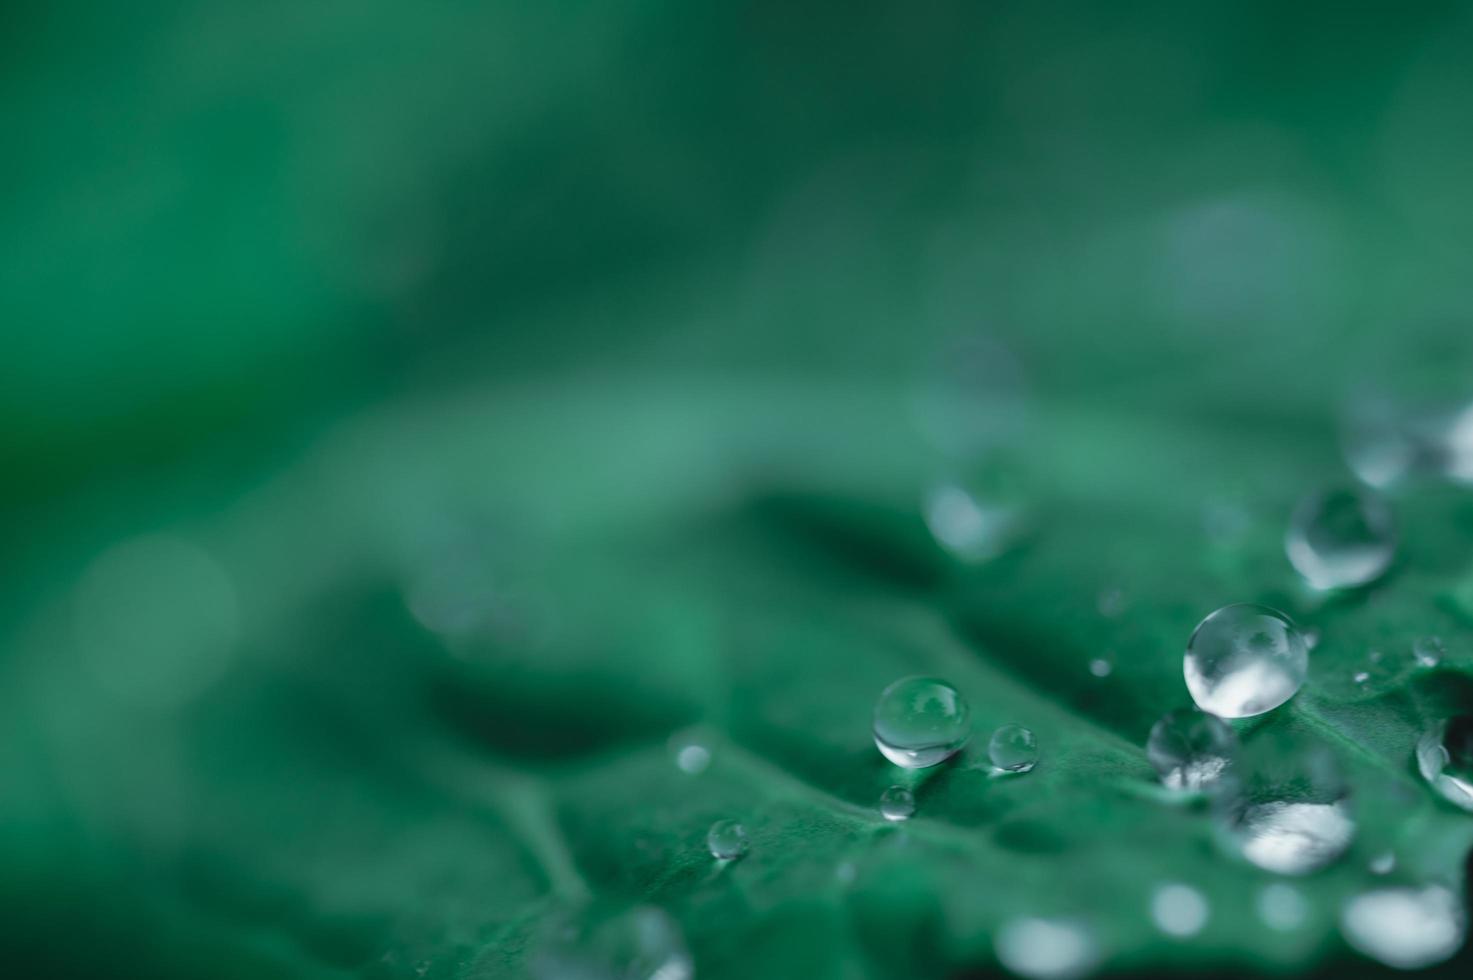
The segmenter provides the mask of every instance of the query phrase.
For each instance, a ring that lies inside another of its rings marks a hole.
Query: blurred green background
[[[1463,4],[687,3],[60,3],[9,8],[0,101],[10,125],[0,243],[0,440],[5,460],[0,602],[5,944],[33,975],[521,976],[540,921],[586,894],[671,907],[704,975],[884,976],[995,969],[988,939],[1000,917],[1054,901],[1066,867],[1103,898],[1149,880],[1134,820],[1160,835],[1163,873],[1204,875],[1212,899],[1235,908],[1259,879],[1216,869],[1196,825],[1157,826],[1112,779],[1140,782],[1149,722],[1181,702],[1179,646],[1200,615],[1233,599],[1272,599],[1342,640],[1345,663],[1371,643],[1464,632],[1470,504],[1445,488],[1403,498],[1404,560],[1383,592],[1325,608],[1299,593],[1277,547],[1284,513],[1304,486],[1340,475],[1337,414],[1362,389],[1436,399],[1467,396],[1470,384],[1473,14]],[[957,788],[922,804],[907,862],[860,816],[886,780],[864,730],[874,691],[911,668],[952,675],[989,724],[1021,711],[1059,751],[1055,777],[1040,767],[1042,837],[1058,842],[1082,811],[1098,844],[1008,846],[1008,805]],[[1332,906],[1359,881],[1348,870],[1308,886],[1328,910],[1303,937],[1261,937],[1245,911],[1195,947],[1154,939],[1143,916],[1106,911],[1107,963],[1121,969],[1338,969]],[[984,465],[1030,504],[1035,539],[1000,570],[957,570],[927,537],[917,502],[933,479]],[[1426,698],[1403,693],[1314,716],[1374,758],[1367,767],[1408,792],[1406,734],[1429,716]],[[667,785],[665,738],[693,724],[742,759],[697,793]],[[735,808],[756,828],[753,860],[713,886],[689,857],[711,819]],[[1460,870],[1468,821],[1423,799],[1425,864]],[[831,863],[877,854],[906,866],[855,897],[834,891]],[[1226,547],[1201,534],[1203,514],[1228,506],[1247,528]],[[1079,666],[1106,645],[1125,663],[1104,694]],[[978,895],[945,877],[957,861],[1009,892]],[[928,812],[948,828],[993,828],[982,850],[923,826]],[[1097,614],[1096,594],[1116,587],[1133,599],[1123,621]],[[809,847],[824,872],[760,862]],[[953,351],[984,337],[977,373]]]

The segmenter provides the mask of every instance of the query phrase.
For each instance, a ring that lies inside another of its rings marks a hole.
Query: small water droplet
[[[1209,907],[1206,897],[1198,890],[1186,884],[1165,884],[1155,889],[1151,901],[1151,916],[1158,928],[1167,935],[1177,938],[1186,938],[1197,934],[1205,925],[1209,916]]]
[[[1243,603],[1221,607],[1203,620],[1189,639],[1184,659],[1185,682],[1196,704],[1205,711],[1223,718],[1241,718],[1265,713],[1289,700],[1303,685],[1308,669],[1308,652],[1303,637],[1286,615],[1268,607]]]
[[[1436,725],[1419,739],[1415,752],[1419,770],[1424,779],[1444,798],[1463,809],[1473,811],[1473,716],[1462,715]]]
[[[1172,710],[1158,720],[1150,731],[1147,744],[1147,756],[1166,787],[1181,790],[1200,790],[1218,781],[1231,764],[1238,742],[1236,734],[1230,726],[1214,715],[1188,708]]]
[[[1439,666],[1445,654],[1445,646],[1440,637],[1433,635],[1418,637],[1413,643],[1413,652],[1415,660],[1421,667],[1428,668]]]
[[[939,764],[957,753],[967,742],[971,734],[969,705],[956,688],[942,680],[925,677],[907,677],[894,682],[881,693],[874,710],[873,734],[877,747],[892,763],[908,768],[925,768]]]
[[[1378,889],[1353,897],[1341,911],[1341,930],[1347,942],[1358,951],[1390,967],[1406,970],[1422,969],[1445,961],[1461,948],[1466,930],[1465,912],[1456,896],[1445,887],[1429,886],[1421,889],[1407,887]]]
[[[987,562],[1010,550],[1024,536],[1027,526],[1026,510],[1016,490],[1005,489],[992,485],[985,487],[948,482],[932,487],[922,500],[922,514],[928,528],[938,544],[958,560],[972,565]]]
[[[1269,928],[1282,932],[1292,931],[1302,926],[1307,919],[1309,910],[1308,903],[1298,889],[1284,882],[1273,882],[1261,889],[1257,898],[1257,909],[1259,917]]]
[[[1120,587],[1109,587],[1101,591],[1097,597],[1096,604],[1098,612],[1107,619],[1118,619],[1125,611],[1127,607],[1127,598],[1125,593]]]
[[[1303,638],[1307,649],[1311,651],[1318,647],[1322,636],[1322,631],[1317,627],[1311,627],[1302,631]]]
[[[1368,866],[1371,873],[1378,875],[1385,875],[1390,873],[1394,870],[1396,863],[1395,853],[1388,851],[1374,857]]]
[[[1037,740],[1032,731],[1018,724],[1007,724],[997,729],[990,738],[988,749],[989,759],[996,769],[1008,772],[1025,773],[1033,769],[1038,760]]]
[[[1097,964],[1100,956],[1097,944],[1090,932],[1081,924],[1073,920],[1025,917],[1006,921],[998,931],[995,942],[996,955],[1003,966],[1014,973],[1032,980],[1068,980],[1085,975]]]
[[[1358,671],[1352,675],[1353,681],[1357,684],[1364,684],[1370,679],[1370,674],[1365,671]]]
[[[620,909],[597,903],[554,920],[529,963],[531,976],[537,980],[690,980],[693,975],[693,961],[678,926],[666,912],[651,905]]]
[[[1285,548],[1291,564],[1310,585],[1317,589],[1353,588],[1375,581],[1390,567],[1396,548],[1395,522],[1389,505],[1374,491],[1351,486],[1313,492],[1305,497],[1295,509],[1285,536]]]
[[[1116,661],[1116,657],[1113,651],[1106,650],[1099,656],[1092,659],[1089,663],[1090,674],[1098,678],[1104,678],[1109,676],[1113,673]]]
[[[712,756],[706,737],[699,729],[687,729],[673,733],[667,744],[668,750],[680,770],[688,774],[695,775],[705,771],[709,766]]]
[[[707,847],[712,856],[718,860],[729,861],[739,859],[747,853],[749,846],[748,835],[743,825],[734,820],[727,819],[718,821],[712,825],[707,834]]]
[[[907,788],[900,786],[891,786],[884,791],[880,798],[880,812],[885,819],[893,822],[904,821],[913,816],[916,810],[916,803],[913,793]]]

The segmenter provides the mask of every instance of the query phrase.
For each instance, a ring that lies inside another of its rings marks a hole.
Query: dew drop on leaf
[[[1218,781],[1230,766],[1238,743],[1237,735],[1230,726],[1214,715],[1188,708],[1172,710],[1157,721],[1150,731],[1147,743],[1147,756],[1166,787],[1181,790],[1200,790]]]
[[[1018,724],[1007,724],[997,729],[990,738],[988,749],[989,758],[995,769],[1015,773],[1025,773],[1033,769],[1038,760],[1037,738],[1032,731]]]
[[[906,820],[913,816],[916,810],[916,803],[913,793],[907,788],[900,786],[891,786],[884,791],[880,798],[880,812],[887,821],[897,822]]]
[[[711,826],[707,835],[707,847],[712,856],[718,860],[729,861],[743,857],[749,849],[748,835],[742,824],[734,820],[719,820]]]
[[[1314,589],[1352,588],[1368,584],[1383,575],[1390,566],[1396,550],[1395,522],[1389,505],[1373,491],[1355,487],[1341,487],[1313,492],[1302,499],[1292,514],[1285,538],[1285,550],[1292,565]]]
[[[1465,912],[1456,896],[1448,889],[1438,886],[1390,888],[1373,890],[1350,899],[1341,912],[1341,930],[1347,942],[1358,951],[1390,967],[1406,970],[1422,969],[1445,961],[1461,948],[1466,930]]]
[[[881,693],[874,709],[873,732],[877,748],[893,763],[908,768],[925,768],[941,763],[962,749],[970,736],[970,709],[962,695],[951,685],[939,679],[923,677],[907,677],[892,683]]]
[[[1184,658],[1184,675],[1191,697],[1203,711],[1225,718],[1240,718],[1266,713],[1288,700],[1302,687],[1308,671],[1308,651],[1303,636],[1286,615],[1268,607],[1244,603],[1226,606],[1213,612],[1198,625],[1189,640]]]

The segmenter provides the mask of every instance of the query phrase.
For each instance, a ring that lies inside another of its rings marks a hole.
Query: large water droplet
[[[1002,925],[996,937],[995,946],[997,957],[1003,966],[1014,973],[1032,980],[1068,980],[1085,975],[1098,963],[1100,953],[1096,942],[1084,925],[1071,920],[1028,917],[1010,920]]]
[[[884,791],[880,798],[880,812],[885,819],[894,822],[906,820],[913,816],[916,810],[916,803],[913,793],[907,788],[900,786],[891,786]]]
[[[1274,882],[1265,886],[1259,893],[1257,899],[1257,909],[1260,919],[1270,928],[1283,933],[1301,927],[1308,918],[1309,907],[1307,901],[1297,888],[1284,882]]]
[[[1241,750],[1221,792],[1216,798],[1216,813],[1224,833],[1223,839],[1249,862],[1270,872],[1299,876],[1325,867],[1343,855],[1353,840],[1356,828],[1348,797],[1349,787],[1331,753],[1320,744],[1305,744],[1294,734],[1263,732]]]
[[[1372,487],[1386,488],[1408,477],[1437,476],[1462,484],[1473,480],[1473,407],[1455,400],[1417,404],[1383,396],[1363,397],[1349,407],[1342,422],[1341,441],[1346,461],[1357,477]]]
[[[1461,948],[1466,930],[1465,911],[1451,890],[1438,886],[1429,886],[1421,889],[1407,887],[1378,889],[1357,896],[1346,903],[1341,915],[1341,930],[1348,943],[1362,953],[1390,967],[1406,970],[1425,968],[1445,961]]]
[[[1441,796],[1463,809],[1473,811],[1473,716],[1463,715],[1438,724],[1420,738],[1416,747],[1416,758],[1420,773]]]
[[[1153,894],[1151,902],[1152,919],[1163,933],[1176,938],[1186,938],[1197,934],[1205,925],[1209,916],[1209,906],[1206,898],[1199,890],[1184,884],[1167,884],[1157,888]]]
[[[1252,864],[1269,871],[1289,875],[1307,874],[1331,863],[1344,853],[1353,839],[1355,825],[1344,802],[1310,803],[1276,801],[1247,807],[1238,828],[1242,837],[1241,852]]]
[[[1303,498],[1294,511],[1285,538],[1285,550],[1292,565],[1311,586],[1318,589],[1352,588],[1366,584],[1382,576],[1391,565],[1396,546],[1395,522],[1389,505],[1374,491],[1352,487],[1338,487],[1314,492]]]
[[[892,763],[909,768],[923,768],[939,764],[963,748],[971,734],[969,706],[959,692],[945,681],[926,677],[907,677],[894,682],[881,693],[874,710],[873,732],[877,747]]]
[[[623,910],[596,904],[555,920],[529,963],[531,976],[537,980],[689,980],[693,975],[692,959],[677,924],[662,910],[648,905]]]
[[[1301,634],[1286,615],[1268,607],[1250,604],[1233,604],[1217,610],[1199,624],[1189,640],[1184,659],[1184,676],[1194,702],[1206,712],[1225,718],[1240,718],[1266,713],[1291,698],[1303,684],[1308,670],[1308,650]]]
[[[1216,716],[1192,709],[1183,708],[1171,711],[1155,723],[1150,732],[1147,744],[1147,756],[1166,786],[1171,789],[1200,790],[1218,781],[1229,767],[1238,744],[1238,739],[1232,728]]]
[[[745,855],[749,847],[748,835],[742,824],[734,820],[727,819],[718,821],[712,825],[707,834],[707,848],[714,858],[725,861],[735,860]]]
[[[989,759],[996,769],[1008,772],[1023,773],[1030,771],[1038,761],[1037,739],[1033,732],[1019,724],[1007,724],[997,729],[990,738],[988,749]]]

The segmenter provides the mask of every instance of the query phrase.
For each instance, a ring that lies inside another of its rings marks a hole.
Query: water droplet
[[[923,768],[939,764],[954,755],[965,745],[971,734],[969,706],[959,692],[945,681],[926,677],[907,677],[894,682],[882,692],[875,706],[873,729],[876,746],[892,763],[908,768]]]
[[[1380,875],[1385,875],[1390,873],[1394,870],[1396,863],[1395,853],[1388,851],[1380,854],[1373,858],[1369,865],[1369,869],[1373,874]]]
[[[1465,715],[1437,724],[1419,739],[1415,753],[1419,770],[1424,779],[1443,797],[1463,809],[1473,811],[1473,716]]]
[[[1355,825],[1344,802],[1314,803],[1276,801],[1246,807],[1239,827],[1242,853],[1251,863],[1265,870],[1288,875],[1302,875],[1328,865],[1343,854],[1353,840]]]
[[[1218,781],[1229,767],[1238,744],[1238,739],[1232,728],[1216,716],[1192,709],[1183,708],[1171,711],[1158,720],[1150,731],[1147,744],[1147,756],[1166,787],[1181,790],[1200,790]]]
[[[1326,866],[1343,855],[1353,840],[1356,828],[1348,800],[1349,786],[1330,751],[1318,743],[1305,744],[1296,733],[1262,731],[1241,749],[1222,790],[1215,798],[1217,818],[1224,833],[1222,839],[1253,865],[1282,875],[1302,875]]]
[[[1421,667],[1428,668],[1439,666],[1445,654],[1445,646],[1440,637],[1433,635],[1419,637],[1413,643],[1413,653],[1416,661]]]
[[[1032,731],[1018,724],[1008,724],[996,729],[989,742],[988,751],[990,761],[996,769],[1008,772],[1025,773],[1033,769],[1038,760],[1037,740]]]
[[[1085,975],[1099,962],[1099,949],[1091,934],[1080,923],[1070,920],[1027,917],[1009,920],[1000,927],[995,942],[996,955],[1003,966],[1014,973],[1032,980],[1068,980]]]
[[[704,740],[697,732],[688,730],[675,733],[669,740],[668,747],[678,768],[688,774],[695,775],[705,771],[709,766],[711,759],[711,752]]]
[[[1309,908],[1304,896],[1294,886],[1281,882],[1273,882],[1261,889],[1257,898],[1257,909],[1259,917],[1270,928],[1283,933],[1299,928],[1307,920]]]
[[[693,961],[678,926],[665,911],[651,906],[622,909],[596,904],[555,920],[530,961],[530,975],[537,980],[690,980],[693,976]]]
[[[1370,679],[1370,674],[1365,671],[1358,671],[1352,675],[1352,680],[1357,684],[1364,684]]]
[[[880,798],[880,812],[885,819],[893,822],[904,821],[913,816],[916,810],[916,803],[913,793],[907,788],[900,786],[891,786],[884,791]]]
[[[922,514],[928,528],[939,545],[961,562],[979,564],[993,559],[1012,548],[1023,537],[1027,527],[1026,510],[1016,490],[1000,487],[992,480],[987,487],[949,482],[932,487],[922,500]]]
[[[1163,933],[1176,938],[1186,938],[1197,934],[1205,925],[1209,916],[1209,907],[1206,897],[1195,888],[1184,884],[1167,884],[1156,888],[1151,900],[1151,913],[1153,921]]]
[[[1455,400],[1433,403],[1414,404],[1383,396],[1364,397],[1349,407],[1342,422],[1341,443],[1347,463],[1359,479],[1373,487],[1384,488],[1412,476],[1438,476],[1461,484],[1473,479],[1473,407]]]
[[[1127,607],[1127,598],[1125,592],[1117,587],[1111,587],[1103,590],[1098,594],[1096,602],[1097,609],[1102,616],[1111,619],[1119,618],[1125,611]]]
[[[1322,631],[1316,627],[1311,627],[1302,631],[1306,648],[1311,651],[1318,647],[1322,636]]]
[[[1098,678],[1104,678],[1112,675],[1116,661],[1116,657],[1113,651],[1106,650],[1099,656],[1092,659],[1089,663],[1090,674]]]
[[[739,859],[747,853],[749,846],[748,834],[742,824],[734,820],[727,819],[718,821],[712,825],[707,834],[707,847],[712,856],[718,860],[729,861]]]
[[[1445,961],[1462,947],[1466,929],[1465,913],[1456,896],[1445,887],[1430,886],[1420,889],[1407,887],[1378,889],[1357,896],[1346,903],[1341,915],[1341,930],[1347,942],[1358,951],[1390,967],[1406,970],[1425,968]]]
[[[1360,488],[1344,487],[1313,492],[1302,499],[1293,513],[1285,538],[1285,549],[1291,564],[1310,585],[1317,589],[1351,588],[1364,585],[1380,577],[1390,567],[1396,548],[1395,522],[1389,506],[1376,492]]]
[[[1308,651],[1302,636],[1286,615],[1270,608],[1246,603],[1224,606],[1205,618],[1196,628],[1187,645],[1184,661],[1185,682],[1196,704],[1205,711],[1223,718],[1241,718],[1265,713],[1289,700],[1301,688],[1308,670]]]

